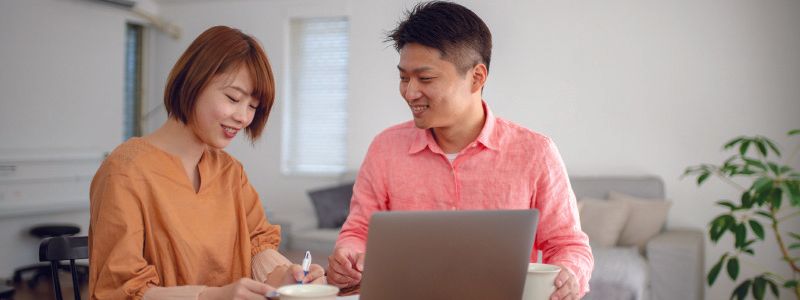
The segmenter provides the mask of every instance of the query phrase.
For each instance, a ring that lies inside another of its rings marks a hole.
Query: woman
[[[280,285],[297,282],[325,283],[323,268],[314,264],[306,277],[299,265],[293,264],[276,251],[280,241],[280,228],[267,222],[260,200],[239,162],[222,150],[242,129],[253,142],[258,139],[266,123],[274,98],[274,81],[266,55],[254,39],[238,30],[217,25],[205,31],[186,50],[171,71],[165,90],[164,100],[169,119],[158,130],[142,138],[133,138],[118,146],[105,160],[93,179],[90,192],[91,220],[89,235],[90,259],[90,298],[99,299],[264,299],[264,294]]]

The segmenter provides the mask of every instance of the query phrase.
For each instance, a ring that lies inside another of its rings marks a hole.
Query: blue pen
[[[311,264],[312,257],[311,256],[310,251],[306,251],[304,258],[302,262],[302,268],[304,273],[304,277],[308,275],[310,266]]]

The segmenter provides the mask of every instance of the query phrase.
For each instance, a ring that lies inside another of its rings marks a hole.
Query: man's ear
[[[471,92],[473,93],[480,92],[485,84],[488,76],[488,70],[484,64],[480,63],[473,67],[472,72],[472,81]]]

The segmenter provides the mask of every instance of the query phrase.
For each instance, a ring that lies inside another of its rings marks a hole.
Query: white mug
[[[555,265],[536,263],[530,263],[528,269],[523,292],[523,300],[548,300],[555,290],[555,279],[560,271],[560,267]]]
[[[296,284],[294,285],[288,285],[278,288],[277,291],[280,300],[335,300],[339,290],[337,287],[323,284]]]

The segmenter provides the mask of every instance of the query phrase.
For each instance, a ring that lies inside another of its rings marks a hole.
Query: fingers
[[[341,274],[335,271],[329,271],[327,275],[327,279],[329,284],[342,288],[352,286],[358,283],[361,279],[355,279]]]
[[[568,271],[562,267],[562,269],[557,276],[554,283],[556,287],[556,290],[550,298],[552,300],[567,300],[578,299],[578,286],[574,276]]]
[[[238,282],[234,283],[233,295],[233,299],[259,300],[263,300],[266,294],[270,291],[274,290],[274,288],[264,283],[259,282],[248,278],[241,278]]]
[[[359,272],[363,272],[364,268],[365,257],[365,253],[358,253],[356,256],[356,268]]]
[[[324,270],[320,265],[316,264],[312,264],[309,269],[309,273],[303,279],[303,283],[320,283],[325,283],[324,276]],[[321,282],[320,281],[322,278]]]
[[[252,292],[260,295],[264,295],[268,292],[275,289],[274,288],[265,283],[260,282],[249,278],[242,278],[239,282],[241,286]]]
[[[287,276],[287,282],[302,283],[305,276],[305,274],[301,266],[297,264],[293,264],[288,267],[288,268],[286,276]]]
[[[357,280],[361,280],[361,272],[353,268],[353,265],[355,261],[351,261],[349,257],[342,251],[337,250],[336,252],[329,257],[329,273],[335,273],[340,275],[349,279]]]

